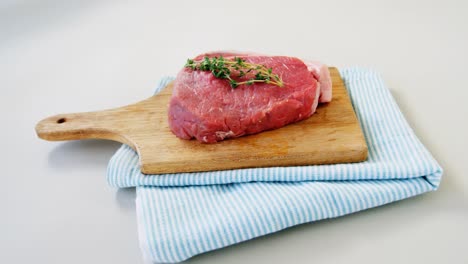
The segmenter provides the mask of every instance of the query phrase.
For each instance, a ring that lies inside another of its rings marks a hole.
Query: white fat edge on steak
[[[319,83],[322,84],[320,97],[319,100],[320,103],[326,103],[331,101],[332,99],[332,88],[333,90],[330,74],[327,66],[321,62],[308,60],[303,60],[309,71],[312,72]]]

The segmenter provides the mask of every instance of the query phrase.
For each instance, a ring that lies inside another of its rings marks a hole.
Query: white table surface
[[[0,247],[0,263],[142,263],[138,243],[133,189],[119,190],[109,187],[105,178],[107,161],[120,144],[103,141],[53,143],[39,140],[34,133],[35,123],[46,116],[61,113],[104,109],[132,103],[149,96],[160,76],[176,74],[187,58],[201,52],[219,49],[235,49],[319,59],[331,65],[342,67],[357,65],[371,67],[381,72],[402,110],[417,134],[446,170],[439,191],[341,218],[303,225],[193,258],[194,263],[468,263],[468,160],[467,155],[468,91],[466,67],[468,60],[468,1],[318,1],[225,1],[171,1],[151,1],[129,4],[125,1],[17,0],[1,0],[0,5],[0,106],[1,134]]]

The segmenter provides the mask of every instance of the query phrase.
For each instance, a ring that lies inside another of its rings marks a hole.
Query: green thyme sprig
[[[241,84],[251,85],[255,83],[262,83],[273,84],[281,87],[284,85],[282,79],[277,74],[273,74],[272,68],[268,68],[260,64],[254,64],[246,62],[243,58],[236,57],[232,60],[226,59],[221,56],[219,57],[214,57],[210,58],[205,56],[203,60],[197,61],[189,58],[184,66],[193,70],[210,71],[216,78],[228,80],[231,87],[236,88]],[[250,78],[244,81],[235,80],[244,76]]]

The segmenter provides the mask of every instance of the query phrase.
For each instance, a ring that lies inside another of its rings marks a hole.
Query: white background
[[[219,49],[234,49],[318,59],[334,66],[343,67],[357,65],[371,67],[381,72],[403,112],[419,137],[445,169],[445,174],[439,191],[345,217],[301,226],[193,258],[191,263],[468,263],[468,199],[467,116],[468,8],[467,1],[292,1],[151,1],[128,4],[123,1],[19,0],[1,0],[0,5],[0,117],[1,124],[0,263],[142,263],[137,235],[134,199],[134,190],[117,190],[107,186],[105,178],[107,161],[118,147],[118,143],[99,141],[52,143],[37,139],[34,130],[35,123],[46,116],[61,113],[96,110],[124,105],[149,97],[161,75],[175,75],[188,58],[201,52]]]

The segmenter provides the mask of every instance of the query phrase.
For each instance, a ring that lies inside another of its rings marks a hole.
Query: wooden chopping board
[[[138,103],[119,108],[101,111],[58,115],[47,118],[39,122],[36,127],[37,134],[40,138],[52,141],[86,139],[92,138],[113,140],[127,144],[137,151],[140,158],[141,171],[146,174],[154,174],[222,170],[242,168],[343,163],[364,161],[367,157],[367,145],[340,75],[336,68],[330,68],[333,84],[333,101],[327,104],[320,104],[315,114],[306,120],[288,125],[282,128],[253,135],[227,140],[214,144],[203,144],[195,140],[182,140],[173,135],[167,125],[167,108],[172,90],[171,83],[160,93]]]

